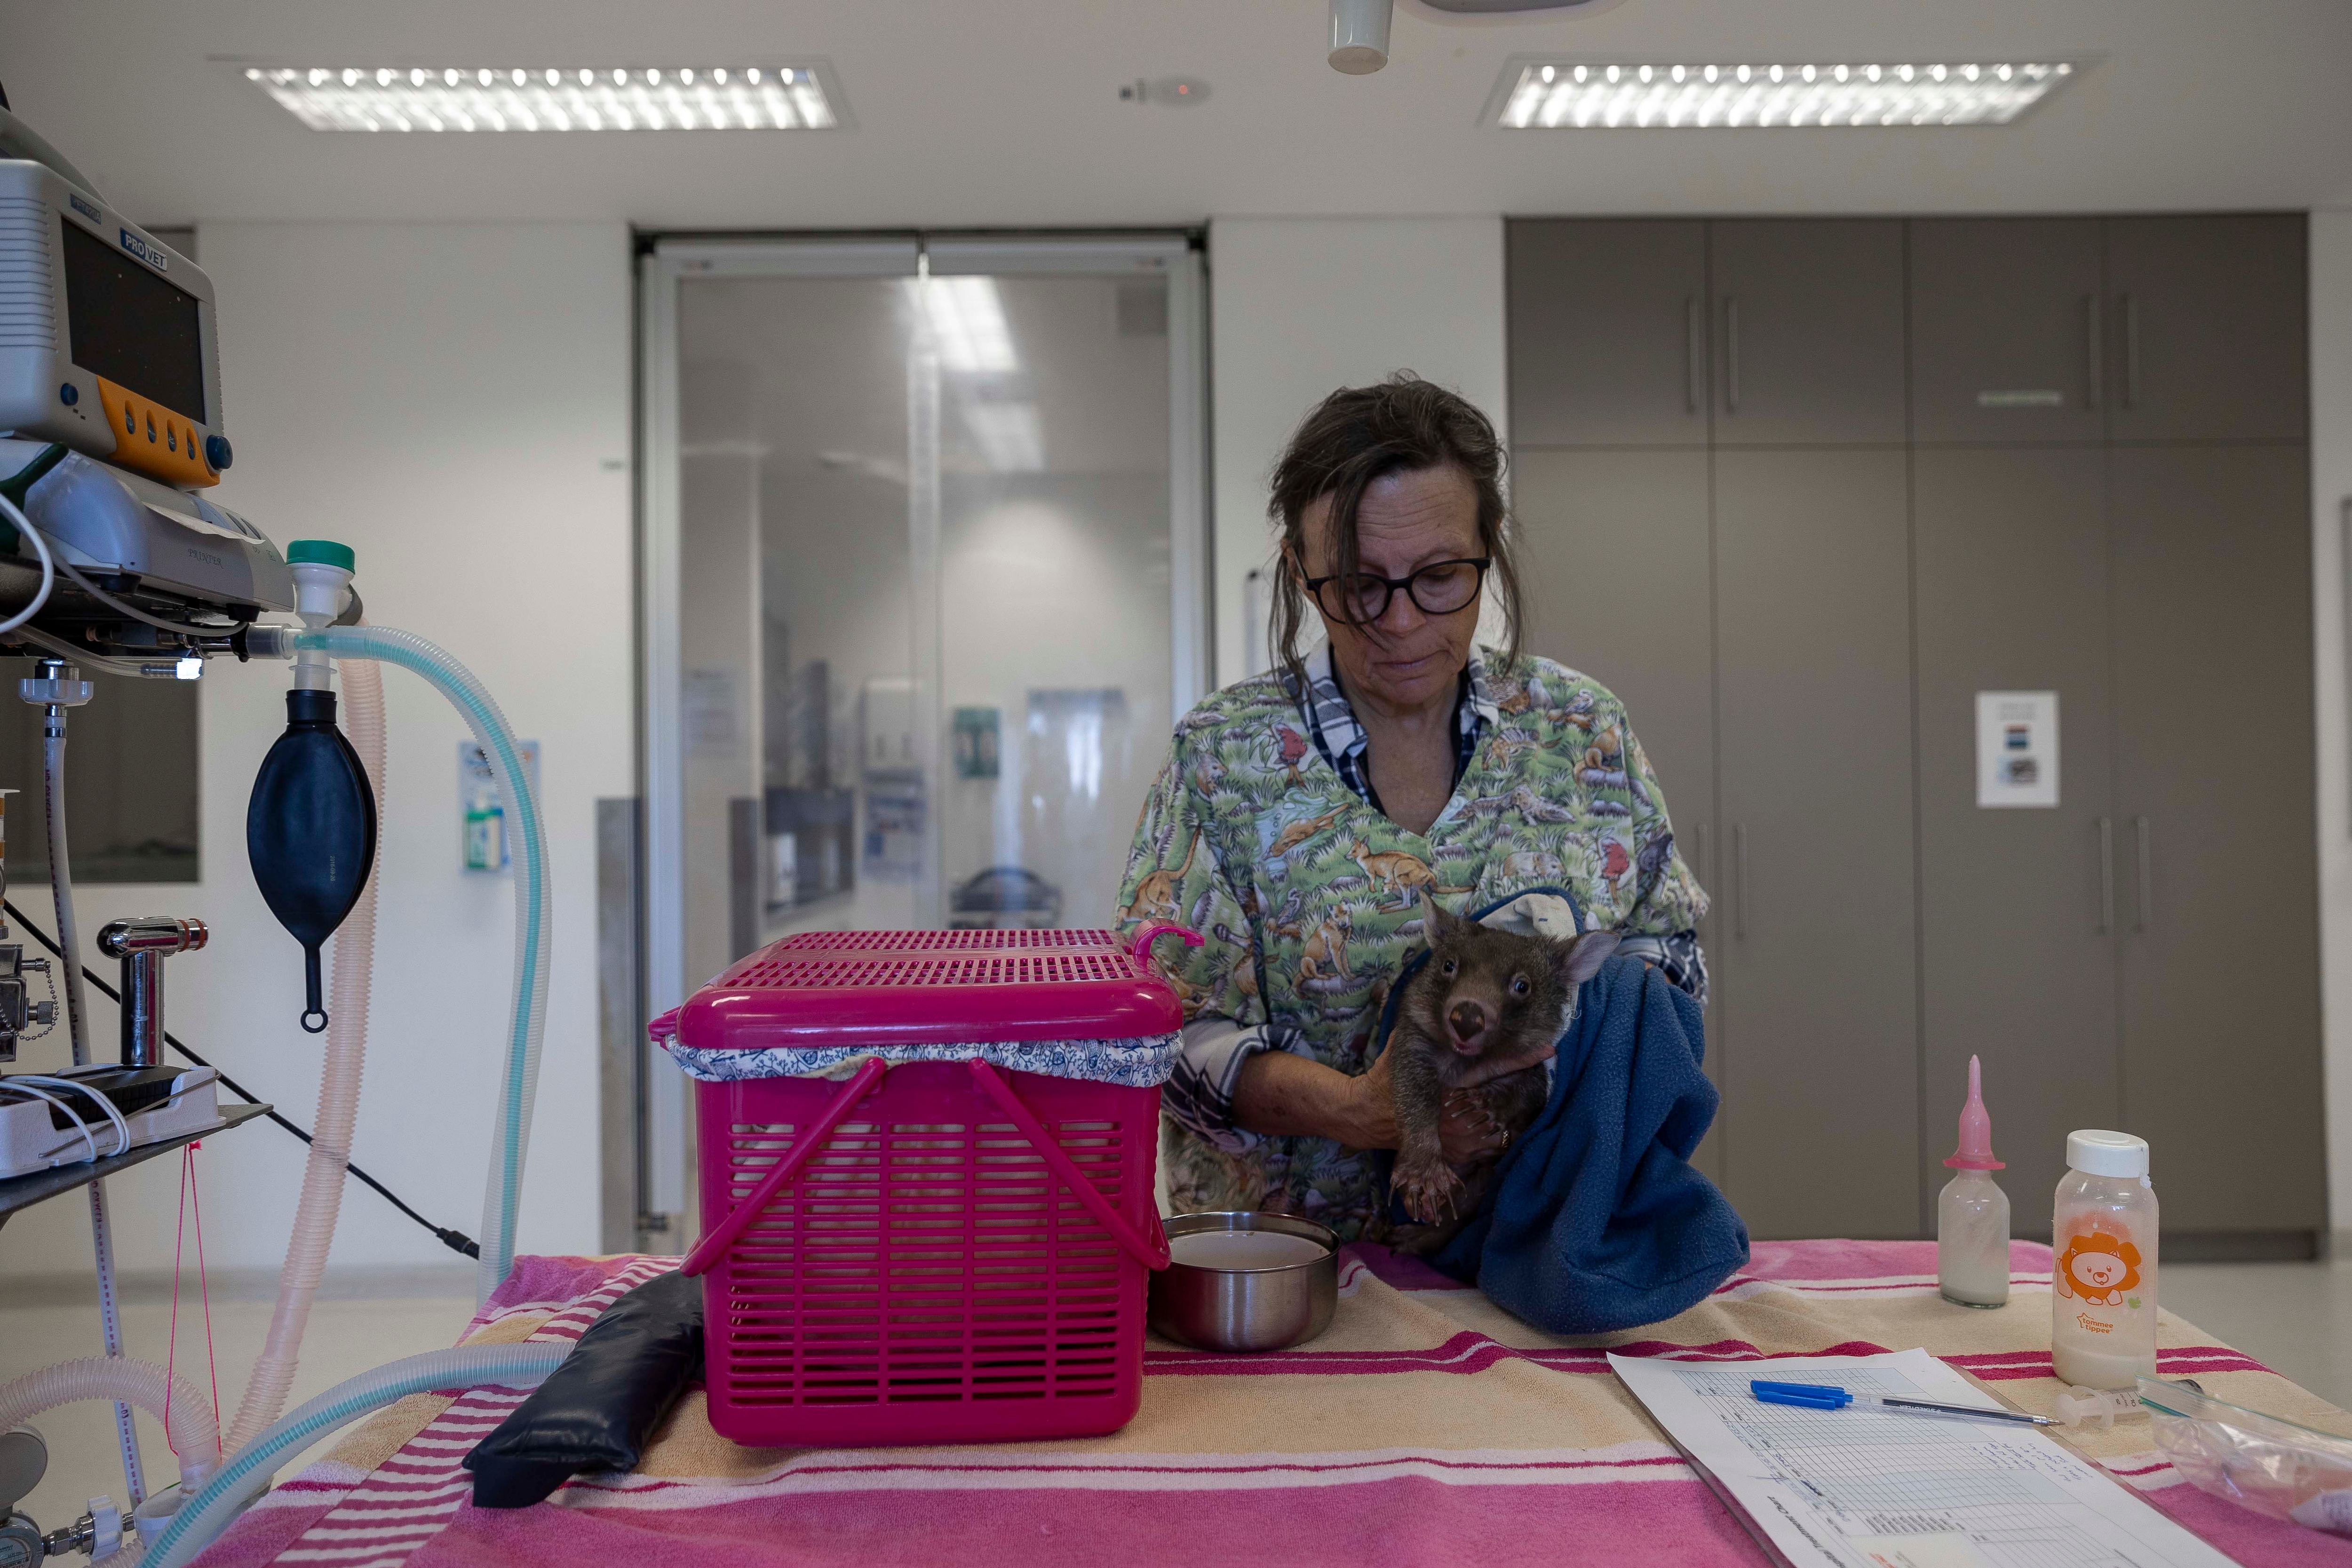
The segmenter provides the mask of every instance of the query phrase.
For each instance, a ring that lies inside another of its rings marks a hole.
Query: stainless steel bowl
[[[1276,1351],[1314,1338],[1328,1327],[1336,1309],[1338,1236],[1325,1226],[1290,1215],[1254,1212],[1205,1212],[1171,1217],[1164,1226],[1172,1246],[1185,1236],[1219,1231],[1271,1231],[1306,1238],[1323,1248],[1319,1258],[1274,1267],[1215,1268],[1176,1262],[1151,1276],[1149,1298],[1149,1322],[1161,1335],[1198,1348],[1233,1352]]]

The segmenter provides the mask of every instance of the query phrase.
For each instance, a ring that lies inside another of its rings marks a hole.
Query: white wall
[[[1507,432],[1503,224],[1499,218],[1219,219],[1211,226],[1213,442],[1214,460],[1216,683],[1244,678],[1244,575],[1271,560],[1272,541],[1265,515],[1268,477],[1284,442],[1305,414],[1328,393],[1407,368],[1464,394]]]
[[[599,1235],[593,800],[634,793],[629,235],[623,225],[205,225],[200,258],[219,289],[226,421],[238,461],[219,496],[279,541],[326,536],[352,545],[370,619],[437,640],[486,681],[521,737],[540,740],[555,908],[552,985],[520,1245],[529,1252],[593,1251]],[[441,698],[407,673],[386,670],[390,743],[375,994],[356,1159],[437,1222],[477,1234],[512,953],[511,882],[459,871],[456,751],[465,729]],[[215,661],[204,677],[201,885],[86,888],[78,899],[84,938],[118,913],[196,914],[213,923],[212,947],[172,962],[168,1001],[173,1030],[306,1126],[313,1118],[320,1044],[299,1031],[300,953],[260,902],[244,852],[245,806],[255,768],[284,723],[285,667]],[[275,1268],[281,1258],[301,1167],[301,1145],[259,1121],[205,1143],[205,1251],[211,1268]],[[333,1266],[446,1265],[464,1262],[356,1182],[347,1187]],[[178,1162],[163,1159],[110,1184],[124,1268],[169,1268]],[[87,1210],[62,1200],[16,1218],[0,1237],[10,1271],[87,1269]],[[92,998],[99,1051],[113,1053],[114,1010]],[[63,1061],[62,1029],[44,1047]]]
[[[2343,552],[2343,505],[2352,495],[2352,211],[2322,211],[2312,214],[2310,237],[2311,351],[2314,498],[2314,595],[2318,804],[2317,807],[2325,1068],[2332,1220],[2342,1257],[2352,1228],[2352,725],[2347,725],[2346,563]]]

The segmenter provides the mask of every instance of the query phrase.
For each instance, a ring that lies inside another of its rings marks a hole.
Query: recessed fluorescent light
[[[525,132],[835,129],[844,121],[839,98],[818,68],[807,65],[709,67],[299,67],[257,64],[244,66],[242,75],[313,130],[383,132]]]
[[[2080,64],[2061,60],[1922,63],[1636,63],[1566,59],[1514,59],[1507,66],[1488,109],[1492,121],[1507,129],[1692,129],[1924,126],[2007,123],[2079,73]]]
[[[985,276],[967,276],[924,277],[908,279],[907,287],[937,346],[941,367],[950,371],[975,373],[1007,373],[1020,368],[994,280]]]

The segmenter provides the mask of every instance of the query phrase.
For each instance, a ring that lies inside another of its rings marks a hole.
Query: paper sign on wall
[[[2055,807],[2060,804],[2058,693],[2052,691],[1980,691],[1977,693],[1977,804],[1983,808]]]

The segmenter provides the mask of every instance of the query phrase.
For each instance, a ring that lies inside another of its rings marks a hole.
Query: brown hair
[[[1331,570],[1343,576],[1359,570],[1358,510],[1370,485],[1390,474],[1455,466],[1470,479],[1475,492],[1480,553],[1492,557],[1490,578],[1504,616],[1506,668],[1517,662],[1523,614],[1520,584],[1501,487],[1505,466],[1503,447],[1490,420],[1462,395],[1402,370],[1374,385],[1336,390],[1314,408],[1297,428],[1274,470],[1267,514],[1280,528],[1282,548],[1269,619],[1269,641],[1279,666],[1303,689],[1307,676],[1297,641],[1306,615],[1304,517],[1314,500],[1328,496],[1337,559]]]

